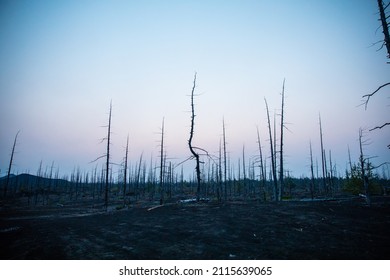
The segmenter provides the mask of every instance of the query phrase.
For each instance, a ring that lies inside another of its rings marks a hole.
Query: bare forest
[[[77,167],[69,174],[63,174],[55,163],[40,163],[35,173],[14,173],[14,164],[24,155],[16,152],[24,131],[17,132],[10,146],[10,155],[7,161],[6,175],[0,179],[0,259],[305,259],[388,259],[390,244],[390,167],[388,161],[375,166],[365,151],[366,145],[376,145],[367,141],[370,131],[388,129],[388,122],[369,129],[360,129],[356,134],[357,142],[349,144],[359,150],[359,158],[352,159],[348,147],[349,161],[337,166],[332,160],[332,147],[327,147],[322,120],[325,116],[318,114],[318,131],[313,132],[317,139],[307,139],[307,171],[308,176],[292,177],[285,159],[285,148],[288,144],[289,110],[284,94],[288,91],[288,79],[280,82],[280,108],[270,108],[266,97],[261,111],[267,122],[253,132],[259,148],[255,154],[250,154],[243,145],[238,162],[233,162],[229,156],[229,133],[225,118],[221,116],[219,151],[213,152],[197,146],[197,98],[208,98],[197,93],[197,73],[191,81],[189,77],[188,106],[188,158],[181,162],[172,159],[165,146],[166,121],[162,115],[157,156],[151,158],[141,153],[138,159],[129,158],[131,143],[128,136],[126,143],[115,143],[126,147],[122,158],[113,158],[111,152],[114,99],[108,106],[108,116],[100,153],[90,164],[91,170],[83,170]],[[389,6],[378,0],[378,7],[384,39],[381,43],[390,58],[390,43],[386,10]],[[362,96],[366,110],[370,110],[370,101],[390,86],[389,82]],[[320,145],[319,158],[313,158],[313,140]],[[267,138],[262,140],[259,131],[266,132]],[[191,166],[190,174],[183,166]]]

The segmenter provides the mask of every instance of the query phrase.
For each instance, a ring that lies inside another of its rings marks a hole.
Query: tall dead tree
[[[224,188],[225,202],[227,199],[227,165],[226,148],[226,140],[225,127],[225,123],[223,118],[223,149],[224,167]]]
[[[359,130],[359,143],[360,153],[359,160],[361,172],[361,178],[363,183],[363,187],[365,192],[365,196],[366,202],[368,206],[371,206],[371,202],[369,190],[368,179],[368,174],[366,174],[366,167],[365,169],[366,160],[363,153],[363,132],[361,128]]]
[[[265,192],[265,175],[263,159],[262,149],[261,144],[259,130],[257,126],[257,140],[259,148],[259,160],[260,174],[260,178],[261,184],[260,186],[262,187],[264,194]],[[265,199],[265,196],[264,197]]]
[[[221,141],[220,141],[219,145],[219,149],[218,166],[217,170],[218,169],[217,173],[218,183],[217,193],[218,201],[221,202],[222,198],[222,152]]]
[[[126,149],[125,154],[124,171],[123,191],[123,202],[125,206],[126,200],[126,194],[127,182],[127,178],[128,160],[128,149],[129,139],[129,135],[127,135]]]
[[[380,20],[382,28],[382,31],[384,35],[384,39],[376,43],[382,43],[381,47],[379,48],[382,49],[385,45],[387,52],[387,58],[390,59],[390,39],[389,28],[390,22],[387,21],[390,17],[386,12],[390,5],[390,2],[386,4],[385,4],[383,0],[377,0],[379,13],[380,15]],[[390,81],[378,87],[376,90],[369,94],[363,95],[362,98],[366,100],[364,102],[365,106],[365,109],[367,109],[368,103],[371,97],[381,90],[383,88],[390,85]],[[370,129],[370,131],[378,129],[381,129],[389,125],[390,125],[390,122],[387,122],[383,124]],[[387,147],[390,149],[390,143]],[[386,63],[390,64],[390,60]]]
[[[141,171],[142,163],[143,153],[141,153],[138,166],[137,169],[136,177],[135,188],[135,192],[136,198],[138,197],[139,199],[140,195],[140,183]]]
[[[162,205],[164,201],[164,119],[163,117],[162,126],[161,138],[160,153],[160,188],[160,205]]]
[[[247,192],[246,185],[247,178],[246,175],[246,171],[245,154],[245,145],[243,145],[242,152],[242,159],[243,175],[243,188],[245,193]]]
[[[107,212],[108,204],[108,199],[109,179],[109,175],[110,155],[110,144],[111,130],[111,126],[112,106],[112,101],[110,101],[109,118],[108,124],[107,141],[107,146],[106,161],[105,180],[105,203],[104,205]]]
[[[312,201],[314,198],[314,169],[313,162],[312,149],[312,145],[310,140],[310,161],[311,177],[310,190],[311,196]]]
[[[283,148],[284,142],[283,144],[284,119],[284,96],[285,82],[285,78],[283,81],[282,93],[281,110],[281,118],[280,137],[280,167],[279,165],[280,170],[279,179],[280,183],[279,190],[279,200],[281,200],[283,195],[284,184],[283,175],[284,177],[283,162]]]
[[[270,144],[271,160],[271,169],[274,186],[274,200],[277,201],[278,199],[277,181],[276,168],[276,164],[274,150],[274,145],[272,136],[271,125],[270,121],[268,104],[266,99],[264,97],[266,108],[267,116],[269,135]]]
[[[194,134],[195,115],[194,100],[194,93],[196,85],[196,76],[197,74],[195,72],[194,78],[193,85],[191,93],[191,125],[190,136],[188,142],[189,148],[191,153],[195,159],[196,163],[196,169],[195,167],[197,182],[197,201],[201,200],[200,199],[201,184],[200,163],[200,158],[199,154],[195,151],[195,148],[192,143]]]
[[[384,0],[377,0],[381,23],[384,36],[384,38],[382,46],[386,46],[387,54],[387,58],[390,59],[390,40],[389,29],[389,25],[390,23],[386,21],[390,16],[387,16],[386,13],[386,9],[389,7],[390,3],[390,2],[385,5],[383,1]]]
[[[4,197],[6,197],[7,193],[8,185],[9,187],[9,182],[11,171],[12,166],[13,162],[14,152],[15,154],[15,148],[17,140],[18,135],[20,131],[19,130],[15,136],[12,150],[11,155],[10,161],[9,163],[9,167],[8,169],[6,183],[4,189]]]
[[[322,174],[323,188],[325,191],[325,193],[327,189],[326,184],[326,169],[325,152],[323,146],[323,139],[322,126],[321,117],[319,114],[319,118],[320,136],[321,153],[322,167]]]

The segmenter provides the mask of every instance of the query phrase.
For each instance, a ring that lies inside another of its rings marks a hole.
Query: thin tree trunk
[[[224,188],[225,202],[227,199],[227,166],[226,149],[226,140],[225,127],[225,123],[223,118],[223,149],[224,167]]]
[[[332,161],[331,150],[329,150],[329,161],[330,167],[329,167],[330,172],[329,177],[329,190],[331,194],[332,196],[333,194],[333,175],[334,177],[333,170],[333,166]]]
[[[127,182],[127,178],[128,160],[128,149],[129,139],[129,135],[127,136],[126,149],[125,155],[124,172],[123,190],[123,203],[125,206],[126,202],[126,194]]]
[[[263,161],[262,149],[261,144],[259,130],[257,126],[257,137],[259,148],[260,166],[260,176],[261,186],[263,190],[264,193],[265,191],[265,177]]]
[[[141,153],[138,166],[136,178],[136,197],[137,195],[140,199],[140,181],[141,171],[142,163],[143,153]]]
[[[164,117],[162,123],[162,128],[160,154],[160,205],[162,205],[164,201],[164,184],[163,180],[164,168]]]
[[[7,193],[8,185],[9,187],[9,182],[11,171],[13,160],[15,149],[16,144],[18,135],[20,131],[19,130],[15,136],[12,150],[11,154],[10,163],[9,161],[9,166],[7,174],[7,178],[4,190],[4,197],[6,197]]]
[[[194,149],[192,142],[194,134],[194,122],[195,118],[194,99],[194,94],[196,83],[196,72],[194,76],[193,87],[191,93],[191,113],[192,111],[191,118],[191,124],[190,137],[188,141],[189,147],[190,150],[196,161],[196,169],[195,167],[197,182],[197,201],[201,200],[200,199],[201,182],[200,169],[200,164],[199,155]]]
[[[218,192],[217,190],[218,201],[221,201],[222,199],[222,151],[221,142],[220,140],[219,147],[219,155],[218,170],[217,174],[218,180]]]
[[[365,172],[365,161],[363,153],[362,143],[363,133],[362,129],[359,129],[359,141],[360,153],[359,162],[360,160],[361,176],[365,193],[366,202],[369,207],[371,206],[371,202],[369,190],[368,177]]]
[[[310,159],[311,165],[310,163],[311,175],[311,181],[310,188],[311,198],[313,201],[314,197],[314,171],[313,162],[312,149],[311,140],[310,142]]]
[[[322,168],[322,173],[323,189],[326,190],[326,182],[325,165],[324,153],[323,142],[322,125],[321,121],[321,117],[319,114],[320,135],[321,150]]]
[[[268,124],[269,136],[270,140],[271,158],[271,169],[274,186],[274,190],[273,192],[274,196],[274,200],[277,201],[278,198],[277,193],[278,195],[277,188],[277,178],[276,174],[275,161],[274,146],[272,136],[271,125],[270,121],[268,105],[266,99],[263,100],[265,100],[267,116]]]
[[[348,153],[349,167],[349,174],[352,175],[352,162],[351,158],[350,149],[348,145]]]
[[[107,212],[108,204],[108,197],[109,179],[109,170],[110,152],[110,144],[111,128],[111,124],[112,106],[112,101],[110,102],[109,119],[108,127],[107,142],[107,150],[106,159],[105,186],[105,208]]]
[[[284,184],[283,175],[284,177],[283,162],[283,140],[284,120],[284,95],[285,83],[285,79],[283,82],[282,92],[281,119],[280,138],[280,173],[279,178],[280,182],[279,193],[279,200],[281,200],[283,195]]]
[[[245,145],[243,145],[242,152],[242,159],[243,175],[243,187],[245,194],[247,194],[246,181],[247,177],[246,179],[246,172],[245,155]]]

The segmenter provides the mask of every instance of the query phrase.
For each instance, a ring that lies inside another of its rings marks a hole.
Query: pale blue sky
[[[165,117],[167,155],[178,163],[190,155],[187,145],[190,120],[190,94],[195,70],[198,74],[196,105],[196,122],[194,143],[216,155],[222,132],[222,119],[225,118],[228,149],[232,163],[236,165],[244,144],[247,158],[257,155],[256,126],[260,128],[265,155],[269,154],[264,96],[267,99],[272,113],[280,108],[280,95],[283,79],[286,78],[286,121],[291,132],[286,132],[285,141],[286,168],[296,177],[309,172],[309,141],[312,141],[314,156],[320,158],[318,114],[322,116],[325,148],[332,151],[333,162],[337,164],[338,171],[344,174],[349,144],[354,162],[358,159],[358,127],[370,128],[389,120],[389,87],[373,98],[366,111],[360,106],[361,97],[389,80],[390,67],[386,62],[386,52],[370,45],[383,38],[381,30],[375,31],[379,27],[376,0],[342,1],[245,1],[2,1],[0,5],[0,132],[0,162],[1,176],[6,172],[14,136],[20,130],[13,171],[36,173],[41,159],[46,167],[54,161],[61,173],[69,173],[77,166],[86,171],[95,167],[88,162],[105,153],[105,145],[100,143],[106,132],[108,107],[111,99],[113,103],[112,161],[118,163],[122,161],[127,134],[130,134],[130,160],[134,165],[142,152],[148,161],[151,155],[157,160],[162,118]],[[366,134],[372,145],[365,147],[367,155],[378,156],[371,161],[378,164],[390,160],[388,148],[390,133],[388,128]],[[185,165],[187,170],[192,170],[194,164],[190,162]]]

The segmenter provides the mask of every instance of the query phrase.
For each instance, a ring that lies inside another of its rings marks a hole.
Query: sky
[[[106,146],[102,139],[106,137],[110,102],[112,106],[111,162],[120,164],[125,154],[126,139],[129,134],[129,162],[134,167],[142,155],[146,163],[158,161],[162,122],[164,118],[164,144],[167,158],[177,165],[189,157],[188,141],[190,128],[190,95],[196,71],[194,144],[217,156],[222,135],[222,122],[225,121],[227,150],[233,170],[237,170],[244,146],[246,162],[255,161],[258,151],[256,128],[259,128],[263,152],[269,164],[270,151],[264,98],[268,102],[272,122],[275,117],[279,141],[282,84],[285,78],[285,121],[284,140],[285,168],[292,176],[299,177],[310,173],[309,145],[311,141],[314,160],[320,162],[319,114],[321,115],[324,146],[339,174],[344,175],[350,149],[352,161],[357,163],[359,155],[359,128],[365,129],[364,153],[376,165],[390,160],[390,127],[368,132],[371,128],[389,121],[389,87],[383,89],[371,99],[366,110],[362,105],[362,97],[389,81],[390,69],[384,49],[374,43],[383,39],[375,0],[339,1],[282,0],[278,1],[252,0],[232,1],[119,1],[0,1],[0,176],[6,175],[15,134],[19,131],[11,173],[37,173],[41,161],[46,171],[52,164],[62,174],[70,174],[76,167],[86,172],[104,164],[104,160],[90,162],[106,153]],[[194,160],[182,164],[185,172],[191,175],[195,167]]]

